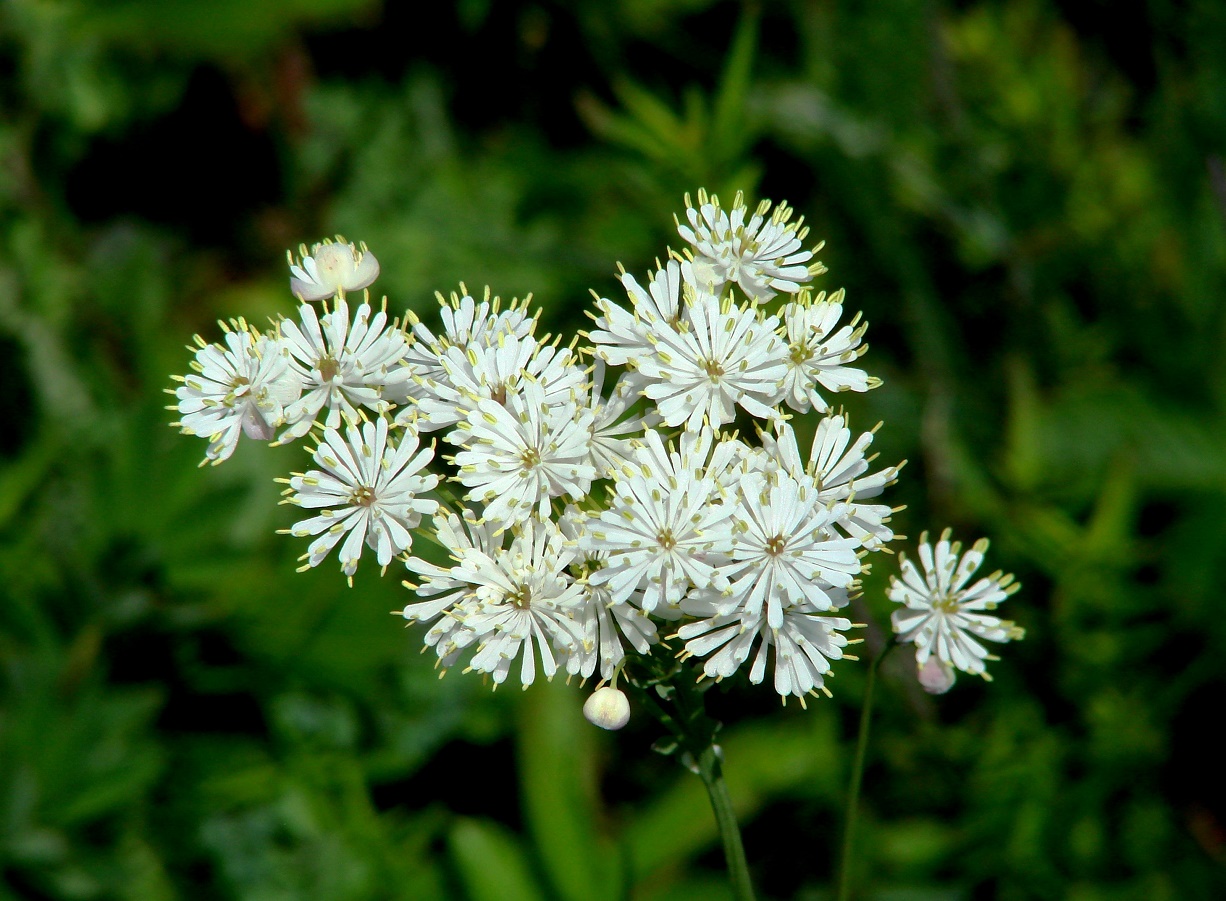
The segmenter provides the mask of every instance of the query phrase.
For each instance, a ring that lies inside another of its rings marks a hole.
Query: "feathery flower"
[[[606,369],[604,362],[597,358],[592,367],[592,381],[588,391],[588,404],[593,414],[592,437],[588,461],[594,466],[598,478],[611,478],[614,472],[629,461],[632,455],[632,436],[638,436],[662,422],[658,413],[652,410],[636,413],[632,411],[639,396],[635,388],[635,379],[628,373],[621,375],[607,399],[603,397],[603,387]]]
[[[732,540],[730,516],[715,480],[706,471],[714,439],[709,430],[683,436],[678,450],[667,450],[655,430],[647,432],[641,445],[635,449],[633,464],[615,475],[615,493],[608,508],[590,521],[580,544],[585,553],[605,553],[606,566],[588,576],[590,584],[607,587],[616,603],[635,598],[648,613],[658,610],[666,616],[668,608],[676,608],[691,587],[724,589],[727,585],[717,568],[726,561],[723,550]]]
[[[472,344],[465,348],[450,345],[436,359],[441,372],[431,377],[413,376],[417,384],[416,403],[401,412],[399,419],[416,418],[421,430],[430,431],[450,427],[463,420],[479,400],[490,400],[505,405],[509,396],[519,393],[521,382],[529,378],[541,387],[545,406],[574,405],[574,399],[585,390],[586,375],[572,349],[558,347],[556,343],[542,343],[531,335],[519,336],[505,332],[492,335],[489,345]]]
[[[678,234],[694,248],[686,253],[692,260],[694,281],[719,295],[727,283],[735,283],[751,300],[767,300],[778,292],[795,293],[808,279],[824,270],[820,263],[808,265],[815,252],[801,246],[809,230],[803,226],[803,217],[791,223],[792,209],[782,202],[771,213],[771,202],[763,200],[750,217],[741,192],[736,193],[731,210],[723,210],[717,196],[698,191],[698,208],[694,207],[688,194],[685,198],[688,226],[677,222]]]
[[[445,668],[452,666],[462,651],[473,643],[475,634],[463,628],[464,612],[473,610],[480,602],[471,583],[455,574],[454,566],[441,566],[414,556],[405,561],[407,569],[420,578],[420,583],[404,581],[403,585],[425,600],[406,605],[401,612],[407,622],[431,625],[425,637],[425,646],[435,648],[439,665]],[[501,552],[503,543],[498,523],[480,523],[473,512],[465,508],[458,513],[441,508],[432,519],[437,543],[450,551],[453,562],[458,562],[468,551],[491,557]]]
[[[714,428],[734,420],[736,404],[758,419],[773,419],[776,415],[773,405],[786,372],[786,347],[775,331],[778,319],[762,317],[754,305],[735,306],[729,298],[721,301],[707,295],[686,306],[688,322],[682,331],[660,322],[646,334],[655,352],[638,360],[638,371],[646,382],[643,393],[656,402],[665,422],[672,428],[683,424],[687,430],[697,431],[707,421]]]
[[[821,501],[826,505],[840,504],[837,526],[868,549],[875,550],[895,537],[888,523],[894,510],[887,505],[863,503],[868,499],[880,495],[884,489],[895,482],[904,462],[873,473],[867,473],[877,455],[865,456],[876,430],[862,433],[853,443],[847,417],[842,413],[825,417],[817,426],[807,464],[802,460],[791,424],[778,423],[775,435],[762,434],[764,448],[777,465],[794,478],[799,479],[806,474],[816,482]]]
[[[281,324],[291,359],[290,364],[304,385],[303,395],[285,410],[285,420],[292,424],[280,437],[278,443],[287,443],[306,434],[320,416],[324,416],[323,426],[336,429],[344,422],[357,422],[359,405],[382,414],[391,406],[383,396],[384,388],[408,380],[411,371],[400,365],[408,347],[407,340],[394,321],[389,327],[385,310],[373,314],[368,303],[358,305],[351,326],[348,305],[344,299],[338,299],[334,308],[320,318],[308,303],[300,307],[301,325],[285,319]]]
[[[582,602],[582,589],[566,571],[575,555],[554,522],[529,519],[517,527],[509,548],[489,555],[475,550],[462,553],[451,573],[455,579],[469,583],[478,602],[463,612],[462,629],[470,633],[477,645],[470,662],[470,668],[490,674],[496,686],[505,681],[515,660],[520,658],[519,679],[525,688],[535,680],[537,654],[545,677],[550,680],[566,657],[585,640],[574,618]]]
[[[483,518],[508,525],[536,514],[543,519],[549,516],[551,498],[565,495],[576,501],[586,495],[596,474],[593,466],[587,462],[592,430],[592,410],[572,402],[565,404],[548,404],[542,385],[526,377],[517,390],[505,397],[505,404],[482,398],[445,439],[463,448],[453,458],[460,471],[457,480],[470,489],[466,498],[485,504]]]
[[[605,584],[593,584],[588,576],[606,566],[607,552],[584,550],[584,537],[589,517],[572,505],[566,508],[558,524],[569,544],[581,549],[572,569],[584,591],[584,599],[576,618],[584,637],[582,647],[573,652],[567,662],[568,673],[587,678],[599,669],[602,679],[610,679],[625,658],[623,639],[642,655],[659,640],[655,624],[644,612],[627,601],[615,601]]]
[[[730,584],[719,603],[723,612],[741,611],[754,616],[764,610],[769,629],[781,629],[785,609],[798,608],[813,612],[829,611],[855,584],[862,567],[857,553],[858,541],[835,535],[830,526],[843,513],[839,506],[826,507],[810,478],[798,480],[779,472],[770,477],[748,472],[741,480],[738,502],[731,508],[733,540],[728,550],[730,561],[720,569]]]
[[[196,335],[195,358],[191,365],[196,374],[172,377],[183,384],[172,392],[178,399],[177,404],[167,408],[177,411],[181,418],[173,424],[185,434],[202,436],[210,440],[203,463],[218,464],[231,457],[241,434],[259,440],[271,441],[277,428],[285,421],[285,408],[299,397],[303,385],[290,366],[287,346],[279,335],[269,336],[261,335],[239,318],[228,325],[220,323],[225,333],[225,345],[207,343]]]
[[[790,608],[784,612],[779,627],[768,625],[766,610],[721,613],[713,601],[691,597],[684,602],[684,611],[700,618],[682,626],[677,635],[686,643],[683,658],[704,657],[703,674],[718,681],[733,675],[748,658],[755,645],[758,649],[748,675],[754,685],[763,681],[770,652],[774,650],[774,688],[782,698],[797,697],[803,705],[805,695],[831,694],[825,687],[825,678],[830,672],[830,661],[845,658],[844,649],[850,642],[843,633],[854,626],[847,618],[826,613],[814,613],[801,608]],[[844,594],[835,606],[842,606],[848,603]]]
[[[377,422],[347,427],[344,440],[335,428],[327,428],[312,458],[321,469],[296,474],[287,481],[286,502],[321,511],[316,516],[301,521],[282,533],[300,537],[317,535],[304,557],[303,571],[319,564],[343,537],[339,555],[342,569],[350,579],[356,570],[365,543],[375,550],[380,567],[387,567],[393,556],[412,547],[412,531],[423,514],[432,514],[439,508],[436,501],[419,497],[438,486],[437,474],[417,475],[433,456],[433,448],[419,449],[418,435],[411,431],[402,432],[397,445],[390,442],[387,420],[380,418]]]
[[[961,542],[951,543],[948,528],[934,547],[928,543],[927,533],[921,535],[919,550],[922,574],[912,561],[900,554],[901,578],[892,577],[887,595],[892,600],[905,606],[893,612],[892,624],[900,642],[913,642],[916,647],[917,666],[922,669],[933,656],[946,666],[990,679],[984,661],[995,659],[982,644],[982,640],[1002,643],[1023,638],[1024,630],[1014,624],[983,611],[991,611],[1021,587],[1011,576],[998,571],[967,585],[982,562],[989,543],[986,539],[979,540],[965,554],[961,554]]]
[[[796,299],[783,307],[781,314],[784,323],[783,336],[787,343],[787,374],[783,382],[783,393],[780,399],[797,412],[806,412],[811,408],[823,413],[830,407],[816,387],[833,392],[851,391],[864,392],[880,386],[881,380],[849,365],[869,350],[862,340],[868,326],[857,314],[850,323],[835,331],[842,313],[843,290],[839,289],[828,300],[824,291],[813,298],[808,289],[802,289]]]

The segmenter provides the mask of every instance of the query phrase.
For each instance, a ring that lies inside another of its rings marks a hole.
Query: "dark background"
[[[506,298],[534,291],[547,330],[584,328],[589,288],[616,299],[615,262],[641,276],[676,238],[671,217],[697,188],[789,201],[825,246],[822,288],[842,287],[870,322],[867,368],[886,383],[868,396],[845,396],[854,425],[880,429],[881,463],[910,460],[890,497],[908,548],[925,528],[994,540],[987,565],[1016,573],[1025,586],[1007,605],[1028,638],[1003,648],[991,685],[965,677],[939,700],[919,693],[904,652],[886,661],[866,781],[857,869],[862,899],[1199,899],[1226,895],[1226,787],[1215,729],[1226,697],[1226,516],[1226,6],[1216,2],[713,2],[698,0],[388,4],[351,0],[8,0],[0,18],[0,899],[702,899],[726,897],[714,825],[697,779],[648,749],[660,729],[640,715],[619,735],[598,734],[579,718],[577,685],[491,693],[474,674],[436,679],[418,634],[386,614],[408,600],[396,574],[361,570],[351,590],[331,565],[300,576],[273,480],[304,464],[297,451],[245,445],[222,468],[197,470],[204,443],[167,429],[169,373],[186,371],[190,335],[218,338],[217,318],[291,315],[284,250],[337,232],[368,243],[384,266],[377,290],[434,322],[433,291],[487,285]],[[771,691],[732,683],[709,697],[726,724],[727,771],[763,897],[829,899],[864,665],[839,665],[830,700],[780,710]],[[876,641],[890,611],[882,590],[893,561],[877,557],[861,610]]]

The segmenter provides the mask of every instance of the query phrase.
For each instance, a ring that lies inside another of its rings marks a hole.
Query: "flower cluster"
[[[782,698],[824,694],[832,662],[845,657],[853,624],[844,614],[871,554],[892,542],[891,507],[874,501],[897,477],[902,464],[874,468],[874,430],[857,433],[830,395],[871,390],[880,383],[857,366],[867,326],[858,315],[843,323],[843,292],[814,291],[809,282],[826,270],[803,245],[807,231],[786,205],[760,204],[751,214],[739,193],[729,209],[701,191],[677,229],[685,244],[641,280],[621,270],[622,301],[597,297],[586,345],[539,336],[529,299],[504,304],[490,293],[439,295],[441,326],[434,331],[411,313],[393,321],[365,292],[380,270],[373,253],[337,238],[290,257],[291,290],[301,302],[296,316],[259,330],[240,319],[224,325],[224,344],[195,340],[193,370],[174,391],[181,430],[208,439],[205,462],[226,461],[243,435],[282,445],[313,435],[312,467],[285,479],[284,502],[311,511],[285,533],[310,539],[302,568],[317,566],[334,551],[350,580],[367,550],[382,568],[403,560],[415,598],[400,612],[421,626],[441,668],[458,665],[487,674],[496,686],[511,678],[526,687],[542,673],[615,681],[627,660],[665,642],[709,679],[726,679],[747,663],[750,682],[769,678]],[[924,601],[915,569],[905,570],[895,598],[927,616],[897,621],[927,656],[979,673],[986,653],[965,632],[999,641],[1011,625],[965,613],[1003,586],[960,594],[966,561],[938,600]],[[806,453],[790,412],[822,414]],[[413,554],[414,530],[430,535],[448,556],[428,558]],[[601,700],[601,724],[625,722],[619,702]],[[422,440],[437,432],[444,451]]]

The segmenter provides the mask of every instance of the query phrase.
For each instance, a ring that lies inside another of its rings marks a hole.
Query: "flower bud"
[[[587,700],[583,707],[583,713],[587,720],[598,727],[608,730],[619,730],[627,724],[630,716],[630,706],[626,695],[621,691],[610,686],[606,686],[596,690]]]
[[[918,680],[925,691],[931,694],[944,694],[952,687],[956,679],[956,673],[953,667],[943,662],[935,656],[930,656],[923,664],[918,666],[917,674]]]

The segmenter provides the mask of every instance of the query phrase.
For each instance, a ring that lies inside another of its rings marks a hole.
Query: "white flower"
[[[478,602],[462,612],[462,627],[478,644],[470,663],[471,668],[491,675],[496,687],[505,680],[515,659],[520,658],[519,679],[524,688],[535,680],[537,654],[546,679],[551,679],[566,656],[583,643],[583,636],[573,617],[582,602],[582,589],[566,571],[575,555],[554,523],[529,520],[516,529],[509,549],[489,555],[476,550],[464,551],[452,571],[453,578],[469,583]]]
[[[462,650],[471,645],[476,635],[463,628],[464,610],[474,610],[479,603],[473,585],[465,579],[456,576],[453,566],[442,567],[414,556],[406,560],[406,567],[421,578],[420,585],[405,581],[404,585],[426,600],[406,605],[402,611],[403,617],[411,623],[433,624],[426,634],[426,646],[435,648],[440,666],[447,667],[453,665]],[[478,522],[471,510],[463,509],[459,515],[449,510],[441,510],[433,516],[436,542],[450,551],[453,562],[457,562],[470,550],[488,557],[501,553],[503,543],[495,524]]]
[[[725,505],[715,480],[706,473],[708,455],[715,440],[707,429],[700,436],[684,436],[679,450],[666,450],[657,432],[647,431],[641,447],[636,448],[633,465],[615,475],[615,494],[608,509],[590,521],[580,543],[585,553],[606,553],[606,566],[588,576],[592,585],[607,585],[614,601],[625,601],[635,595],[646,612],[676,608],[691,587],[724,589],[727,584],[718,571],[732,537],[729,506]]]
[[[884,489],[895,482],[904,462],[869,475],[868,471],[877,455],[865,456],[876,430],[860,434],[853,443],[845,414],[826,416],[819,424],[814,436],[807,465],[801,458],[791,424],[778,423],[775,436],[762,434],[764,449],[786,473],[797,479],[807,475],[816,482],[821,500],[826,505],[840,504],[837,524],[849,535],[859,540],[864,547],[874,551],[895,537],[888,524],[894,510],[887,505],[863,503],[868,499],[880,495]]]
[[[478,302],[469,294],[465,284],[460,284],[461,293],[452,292],[449,298],[445,298],[440,292],[436,292],[444,331],[436,337],[414,317],[414,335],[438,352],[449,346],[465,348],[471,345],[487,346],[502,334],[523,337],[534,333],[536,318],[528,313],[531,297],[513,299],[504,310],[500,298],[492,295],[487,285],[482,301]]]
[[[298,474],[289,479],[286,502],[310,509],[320,509],[320,513],[282,532],[299,537],[318,535],[302,559],[307,561],[302,570],[318,565],[344,536],[339,555],[342,569],[349,578],[354,574],[365,543],[375,550],[380,567],[386,567],[395,555],[411,548],[412,534],[422,515],[433,513],[438,507],[437,502],[419,497],[438,486],[438,475],[417,473],[433,458],[433,448],[419,449],[418,435],[410,431],[402,433],[398,445],[390,443],[386,419],[347,428],[345,440],[334,428],[327,428],[312,456],[321,469]]]
[[[693,276],[697,283],[719,294],[727,283],[736,283],[749,298],[765,301],[780,291],[793,293],[813,275],[823,271],[820,263],[807,266],[814,252],[803,248],[802,243],[808,232],[803,226],[803,217],[791,223],[792,210],[785,204],[779,204],[771,214],[771,202],[763,200],[747,222],[748,211],[741,193],[737,193],[730,211],[722,209],[717,197],[700,190],[698,194],[699,207],[695,209],[688,194],[685,198],[688,226],[677,223],[678,234],[692,246]]]
[[[308,303],[300,306],[301,326],[286,319],[281,325],[291,358],[291,365],[304,384],[303,396],[285,410],[285,418],[291,425],[279,439],[279,443],[286,443],[306,434],[325,410],[324,426],[335,429],[345,422],[357,422],[359,405],[382,414],[391,406],[382,395],[386,387],[408,379],[411,371],[399,364],[407,352],[408,342],[394,322],[389,329],[386,312],[382,309],[372,317],[371,307],[364,302],[358,306],[351,326],[347,301],[338,299],[334,308],[320,319]]]
[[[183,384],[172,392],[178,399],[177,404],[168,408],[179,412],[181,419],[173,424],[185,434],[202,436],[210,440],[204,462],[220,463],[232,455],[241,434],[260,440],[272,441],[275,428],[283,423],[285,407],[297,399],[302,389],[301,381],[290,367],[286,343],[278,336],[263,336],[239,319],[232,322],[233,329],[222,322],[226,344],[207,344],[197,335],[193,375],[172,377]]]
[[[703,674],[718,681],[733,675],[748,658],[756,643],[758,649],[749,673],[749,680],[756,685],[763,681],[770,650],[774,649],[774,688],[781,697],[797,696],[804,705],[804,696],[820,692],[830,696],[824,681],[830,670],[829,662],[847,657],[843,650],[850,642],[843,633],[854,625],[848,619],[826,613],[811,613],[799,608],[786,610],[778,627],[769,626],[765,611],[720,613],[713,603],[690,598],[685,604],[686,611],[703,618],[681,626],[677,635],[686,642],[683,657],[707,657],[703,665]],[[845,596],[838,606],[846,604]]]
[[[537,320],[528,314],[529,298],[512,300],[507,309],[502,309],[500,297],[492,297],[487,286],[482,302],[475,301],[461,282],[461,295],[453,292],[448,299],[436,291],[436,297],[440,305],[443,330],[437,337],[412,311],[406,312],[406,320],[412,326],[411,343],[403,361],[413,374],[403,385],[403,392],[397,396],[388,395],[388,399],[401,404],[409,398],[433,397],[432,382],[449,383],[440,359],[451,347],[463,352],[471,348],[483,348],[494,344],[502,334],[517,339],[532,335]],[[401,415],[412,415],[411,409]]]
[[[861,343],[868,326],[857,313],[851,323],[834,332],[842,312],[843,289],[839,290],[828,298],[823,291],[814,299],[807,289],[802,289],[796,300],[785,305],[781,312],[784,324],[784,337],[787,343],[787,373],[783,383],[783,393],[780,399],[799,412],[805,412],[812,408],[825,413],[829,405],[817,390],[817,386],[833,392],[849,391],[864,392],[881,385],[880,379],[868,376],[864,370],[848,366],[868,350],[868,345]]]
[[[517,390],[506,397],[506,405],[485,398],[477,402],[467,417],[445,439],[462,447],[453,460],[460,469],[457,479],[470,490],[465,497],[485,504],[484,518],[509,525],[533,515],[548,518],[551,498],[567,495],[576,501],[586,495],[596,474],[593,466],[587,462],[591,433],[592,411],[573,402],[566,404],[547,404],[542,385],[526,377]]]
[[[739,498],[732,512],[733,540],[729,549],[730,562],[720,569],[730,584],[719,603],[723,612],[739,611],[755,616],[763,610],[770,629],[781,629],[785,610],[799,608],[809,612],[830,611],[855,584],[861,569],[857,540],[835,536],[829,527],[841,514],[839,507],[827,508],[822,502],[814,484],[808,478],[799,481],[779,472],[770,478],[750,472],[742,477]]]
[[[658,640],[656,626],[647,615],[627,601],[615,601],[605,585],[593,584],[588,576],[606,565],[607,552],[582,550],[588,517],[572,505],[567,507],[558,523],[561,531],[571,545],[581,549],[581,559],[577,560],[574,571],[584,591],[584,600],[576,617],[584,638],[581,648],[572,653],[567,662],[568,673],[587,678],[599,669],[602,679],[610,679],[625,658],[623,638],[640,654],[646,654]]]
[[[683,331],[660,323],[647,334],[655,353],[638,361],[638,370],[648,383],[642,393],[656,401],[661,415],[671,428],[684,424],[687,430],[698,430],[706,420],[714,428],[734,420],[736,404],[756,418],[771,419],[777,414],[773,407],[786,371],[786,348],[775,331],[778,322],[773,316],[764,320],[754,306],[735,306],[729,298],[721,302],[710,296],[697,298],[687,308],[688,323]]]
[[[630,716],[630,704],[623,691],[610,686],[604,686],[596,690],[583,704],[583,714],[588,721],[600,728],[613,731],[621,729],[628,723]]]
[[[441,372],[431,377],[413,376],[418,385],[415,404],[401,412],[399,419],[416,418],[423,432],[449,427],[465,419],[478,401],[485,399],[505,405],[509,396],[519,393],[521,382],[528,378],[539,385],[543,393],[543,404],[551,407],[570,404],[585,388],[587,376],[570,349],[540,342],[531,335],[519,336],[504,332],[491,337],[490,345],[449,346],[436,358]]]
[[[658,413],[651,410],[640,413],[632,412],[639,395],[634,387],[635,381],[629,373],[623,374],[614,387],[610,397],[606,399],[602,395],[606,364],[598,358],[593,365],[592,382],[589,389],[589,405],[593,414],[592,435],[589,458],[599,478],[609,478],[618,469],[629,461],[633,452],[631,436],[639,436],[662,421]]]
[[[984,661],[995,659],[980,641],[1006,642],[1022,638],[1025,632],[1013,623],[984,612],[992,610],[1020,587],[1011,576],[998,571],[969,585],[969,581],[982,562],[989,541],[982,539],[962,556],[960,543],[949,543],[950,531],[946,529],[934,549],[928,542],[926,532],[921,536],[919,550],[923,573],[901,553],[901,578],[892,577],[887,597],[906,606],[893,612],[892,624],[900,642],[913,642],[916,647],[917,665],[922,669],[932,656],[948,666],[989,679]]]
[[[597,298],[596,305],[600,315],[592,317],[597,328],[587,336],[596,346],[594,352],[608,364],[636,367],[638,359],[652,354],[653,346],[647,335],[654,329],[660,327],[675,329],[681,327],[683,319],[681,300],[683,277],[681,263],[671,260],[662,268],[657,261],[657,270],[649,277],[647,290],[640,286],[633,276],[623,270],[619,278],[633,304],[630,312],[605,298]]]
[[[291,291],[302,301],[316,301],[335,296],[343,299],[346,292],[360,290],[369,286],[378,277],[380,266],[374,255],[368,251],[364,243],[354,246],[338,235],[335,243],[329,240],[313,245],[309,255],[305,245],[300,246],[298,263],[288,251],[291,274]]]

